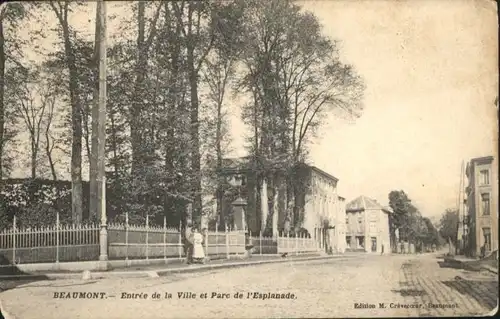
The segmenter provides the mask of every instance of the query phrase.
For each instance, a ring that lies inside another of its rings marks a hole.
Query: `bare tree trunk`
[[[56,173],[55,166],[52,155],[52,151],[50,143],[50,137],[49,132],[50,124],[48,124],[45,132],[46,146],[46,154],[48,159],[52,177],[55,182],[57,179],[57,175]]]
[[[37,147],[34,134],[36,133],[34,132],[32,132],[30,133],[34,135],[30,137],[31,141],[31,179],[35,179],[36,177],[37,157]]]

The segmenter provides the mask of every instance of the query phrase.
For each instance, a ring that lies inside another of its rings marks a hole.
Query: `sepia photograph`
[[[59,0],[55,1],[13,1],[0,3],[0,319],[265,318],[385,318],[494,316],[499,310],[498,259],[498,165],[499,105],[498,8],[495,0],[244,0],[82,1]]]

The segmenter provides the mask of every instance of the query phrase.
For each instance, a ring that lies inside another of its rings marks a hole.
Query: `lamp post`
[[[236,200],[232,202],[233,210],[232,208],[233,221],[233,225],[240,229],[245,230],[246,226],[245,212],[245,208],[247,205],[247,201],[242,198],[240,194],[240,188],[242,184],[242,180],[237,176],[229,181],[232,186],[237,188],[237,193],[238,195]]]
[[[107,269],[108,252],[107,231],[106,194],[106,185],[105,166],[106,156],[105,149],[106,127],[106,100],[107,96],[106,89],[106,71],[107,67],[106,62],[106,52],[107,46],[106,31],[106,5],[105,1],[100,0],[98,4],[99,18],[99,95],[98,99],[99,103],[98,134],[98,181],[100,179],[102,184],[101,191],[101,199],[100,244],[100,254],[99,259],[102,263],[100,267],[106,269]]]

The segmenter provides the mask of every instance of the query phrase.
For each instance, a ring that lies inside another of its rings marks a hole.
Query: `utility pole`
[[[100,22],[101,6],[102,2],[98,0],[97,4],[95,29],[94,68],[94,76],[93,99],[92,112],[91,116],[92,120],[90,166],[89,182],[90,186],[89,196],[89,216],[91,220],[98,220],[101,215],[100,209],[101,195],[101,185],[98,181],[98,174],[99,169],[98,165],[99,161],[99,88],[99,81],[100,43],[100,37],[101,29]]]
[[[101,202],[100,219],[101,223],[100,240],[100,255],[99,259],[102,261],[107,261],[108,257],[107,248],[107,227],[106,204],[106,182],[105,169],[106,157],[105,151],[106,129],[106,100],[107,96],[106,87],[106,68],[107,34],[106,17],[106,2],[102,0],[98,0],[99,22],[95,21],[100,26],[99,31],[99,89],[98,144],[98,172],[97,179],[99,184],[102,185],[101,190]]]

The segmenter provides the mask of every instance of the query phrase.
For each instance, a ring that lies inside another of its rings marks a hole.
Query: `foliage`
[[[389,205],[394,212],[389,216],[390,230],[392,240],[394,241],[396,229],[399,233],[399,240],[405,242],[412,242],[417,244],[419,250],[423,249],[423,246],[440,245],[438,232],[432,223],[429,218],[422,216],[420,212],[411,202],[411,200],[407,194],[402,190],[398,191],[391,191],[389,195]]]
[[[231,148],[228,97],[249,101],[244,105],[236,105],[242,112],[244,121],[251,130],[248,149],[259,178],[266,176],[272,188],[291,194],[287,201],[294,201],[302,187],[299,173],[293,174],[297,164],[307,160],[309,143],[322,124],[326,113],[337,110],[356,118],[361,113],[364,83],[353,67],[340,62],[338,44],[324,36],[318,19],[291,1],[244,0],[218,1],[205,2],[193,1],[135,2],[122,4],[124,14],[118,18],[119,32],[111,35],[107,52],[107,77],[106,174],[109,191],[107,197],[109,218],[123,219],[126,211],[132,220],[142,222],[148,215],[153,223],[161,223],[165,216],[169,224],[177,224],[186,217],[185,204],[193,201],[195,214],[209,213],[214,195],[220,208],[220,195],[229,188],[218,174],[223,162]],[[92,115],[91,108],[94,90],[97,85],[95,46],[84,31],[73,25],[71,16],[81,9],[94,8],[95,2],[52,1],[44,5],[14,7],[8,14],[9,30],[6,34],[6,46],[11,70],[29,44],[13,37],[15,24],[22,21],[21,17],[36,16],[43,32],[36,30],[30,34],[30,41],[57,35],[53,48],[48,52],[37,51],[37,62],[31,60],[2,75],[4,89],[12,90],[8,83],[21,83],[23,71],[30,74],[43,69],[43,80],[53,84],[53,94],[47,97],[54,101],[51,114],[59,115],[43,119],[46,149],[45,156],[34,156],[33,167],[51,167],[53,179],[64,177],[69,162],[73,185],[79,185],[82,173],[89,163]],[[1,112],[7,120],[2,130],[1,145],[9,143],[17,134],[12,110],[13,102],[8,100]],[[21,213],[38,219],[36,210],[49,217],[51,204],[43,204],[42,198],[30,197],[30,205]],[[72,210],[87,215],[86,194],[80,199],[80,190],[77,186],[71,193]],[[48,27],[47,17],[57,18],[55,30]],[[61,161],[54,163],[52,150],[60,155]],[[30,86],[28,94],[41,95]],[[2,148],[0,156],[6,157],[7,152]],[[298,223],[302,219],[297,215],[293,220]]]
[[[447,240],[451,240],[451,241],[455,246],[457,243],[457,238],[459,219],[459,212],[455,209],[447,209],[443,214],[440,220],[439,228],[439,232],[441,236]]]

